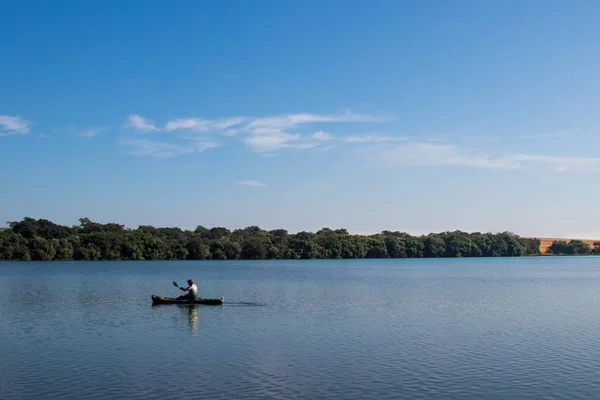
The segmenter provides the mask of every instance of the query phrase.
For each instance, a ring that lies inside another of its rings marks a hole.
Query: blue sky
[[[132,227],[144,224],[190,228],[205,226],[284,228],[292,232],[330,227],[365,233],[396,229],[416,234],[458,229],[469,231],[511,231],[522,235],[600,238],[600,185],[595,184],[600,168],[600,55],[598,51],[600,3],[593,1],[314,1],[25,1],[0,1],[0,183],[0,223],[29,216],[71,225],[84,216],[100,222],[120,222]]]

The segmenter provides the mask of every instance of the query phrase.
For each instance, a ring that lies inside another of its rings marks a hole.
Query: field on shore
[[[563,238],[539,238],[541,243],[540,244],[540,253],[545,254],[547,249],[551,246],[554,241],[558,241],[560,240],[564,241],[568,243],[572,240],[580,240],[589,244],[593,247],[594,246],[594,242],[596,242],[600,241],[600,239],[583,239]]]

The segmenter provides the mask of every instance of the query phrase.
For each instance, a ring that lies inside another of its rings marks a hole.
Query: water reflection
[[[198,311],[200,307],[206,307],[205,305],[195,304],[154,304],[150,307],[155,308],[161,308],[176,307],[179,311],[182,316],[186,318],[193,337],[198,335],[199,317],[199,311]],[[221,309],[223,309],[225,305],[215,306]],[[216,308],[214,306],[211,308]]]
[[[600,258],[569,257],[526,257],[518,259],[439,260],[357,260],[341,265],[336,261],[274,261],[268,269],[265,262],[216,263],[207,262],[81,263],[0,263],[0,399],[79,398],[93,400],[205,398],[218,399],[279,398],[413,399],[418,398],[468,399],[557,398],[577,400],[600,398],[600,337],[597,328],[600,324]],[[160,285],[175,269],[183,276],[198,274],[201,266],[207,292],[226,294],[228,312],[209,305],[160,305],[150,308],[149,294],[161,290]],[[31,283],[37,286],[36,296],[27,295]]]
[[[184,309],[185,309],[187,315],[189,327],[190,327],[193,336],[197,336],[198,332],[198,323],[199,319],[198,312],[198,305],[188,305],[180,307]]]

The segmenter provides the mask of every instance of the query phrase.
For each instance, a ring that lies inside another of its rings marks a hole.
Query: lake
[[[228,399],[487,399],[596,399],[600,390],[600,257],[528,257],[520,258],[287,261],[197,261],[0,263],[0,399],[170,399],[193,398]],[[195,280],[203,298],[225,297],[225,306],[151,305],[151,295],[176,296],[183,293],[172,286],[173,279],[183,286],[189,277]]]

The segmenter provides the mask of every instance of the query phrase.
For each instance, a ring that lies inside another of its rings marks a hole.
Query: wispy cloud
[[[208,121],[194,118],[189,118],[185,119],[180,119],[168,121],[165,127],[165,131],[171,131],[179,129],[189,129],[204,130],[207,126]]]
[[[482,168],[498,170],[512,170],[521,169],[532,164],[551,164],[557,172],[576,171],[595,171],[600,170],[600,158],[573,156],[557,156],[522,154],[507,154],[495,155],[474,150],[464,149],[456,145],[415,142],[392,147],[378,147],[376,151],[376,157],[389,164],[412,166],[453,166],[473,168]]]
[[[128,117],[128,121],[124,127],[130,127],[134,128],[143,132],[154,132],[159,131],[159,128],[147,119],[137,114],[133,114]]]
[[[380,122],[393,120],[389,117],[357,114],[347,111],[335,114],[322,115],[303,113],[305,114],[294,114],[257,118],[251,119],[244,129],[250,136],[244,139],[244,142],[256,152],[271,152],[286,148],[308,149],[316,147],[320,144],[311,140],[305,141],[303,135],[290,132],[304,124],[321,123],[364,122]],[[333,138],[329,134],[320,131],[312,135],[312,138],[320,141]]]
[[[248,124],[250,128],[264,127],[280,129],[288,129],[303,124],[323,122],[333,123],[338,122],[379,122],[390,121],[394,118],[389,117],[357,114],[347,111],[335,114],[321,115],[307,113],[299,114],[292,114],[261,118],[256,118]]]
[[[243,181],[238,182],[238,184],[248,186],[257,186],[255,187],[262,186],[266,186],[268,185],[259,181],[253,180],[245,180]]]
[[[518,154],[513,156],[518,162],[527,163],[546,163],[555,166],[555,170],[559,172],[574,171],[572,172],[595,171],[600,171],[600,158],[583,156],[556,156],[542,155]]]
[[[560,165],[554,168],[555,171],[560,173],[563,172],[567,172],[568,170],[568,166]]]
[[[319,140],[332,140],[333,138],[334,137],[330,134],[323,131],[317,131],[319,132],[315,132],[312,136],[312,138]]]
[[[470,152],[453,145],[429,143],[410,143],[393,147],[387,147],[376,155],[386,163],[401,165],[422,166],[457,166],[478,168],[509,169],[519,168],[519,165],[513,160],[509,160],[501,158],[494,158],[489,155]]]
[[[19,115],[14,116],[4,115],[0,115],[0,136],[5,136],[19,134],[26,134],[30,129],[32,122],[25,120]]]
[[[333,145],[329,145],[331,146],[317,147],[316,150],[321,151],[328,151],[333,149],[337,146]]]
[[[120,144],[130,148],[129,153],[136,156],[144,156],[160,158],[171,158],[187,154],[198,152],[202,152],[208,149],[214,148],[219,146],[219,144],[214,142],[190,141],[183,144],[170,143],[153,140],[124,138],[120,140]]]
[[[100,128],[92,128],[88,129],[77,135],[80,137],[87,138],[89,138],[88,139],[96,136],[102,129]]]
[[[127,127],[132,127],[138,130],[148,132],[166,132],[185,131],[198,133],[215,134],[226,136],[234,136],[241,135],[240,140],[254,151],[260,153],[274,153],[284,149],[309,149],[320,146],[322,142],[333,139],[332,135],[323,131],[318,131],[310,135],[298,130],[304,125],[319,123],[366,122],[373,122],[392,121],[391,117],[358,114],[345,110],[338,113],[321,115],[306,113],[259,117],[232,116],[212,119],[193,117],[188,117],[168,120],[162,129],[149,120],[137,114],[129,116]]]
[[[245,117],[233,117],[214,119],[215,120],[194,117],[173,119],[166,122],[163,128],[160,128],[151,121],[137,114],[129,115],[125,127],[135,128],[135,129],[146,132],[170,132],[178,130],[188,130],[196,132],[222,133],[232,135],[236,130],[231,128],[244,122]]]
[[[243,139],[243,142],[255,151],[261,153],[269,153],[280,150],[284,148],[309,149],[318,146],[320,143],[312,142],[300,142],[299,140],[301,136],[298,134],[293,135],[285,132],[269,132],[271,133],[254,134]]]
[[[517,136],[517,138],[522,139],[547,139],[560,137],[564,137],[579,133],[582,131],[578,129],[568,129],[566,130],[559,130],[551,132],[535,133],[528,134]]]
[[[351,143],[367,143],[386,142],[403,141],[407,141],[409,138],[389,136],[373,135],[368,135],[366,136],[351,136],[345,137],[344,141]]]
[[[246,119],[245,117],[231,117],[229,118],[223,118],[214,120],[197,118],[188,118],[171,120],[166,123],[164,130],[167,131],[172,131],[182,129],[188,129],[199,132],[205,132],[222,133],[226,131],[230,136],[234,130],[230,128],[243,123]]]

